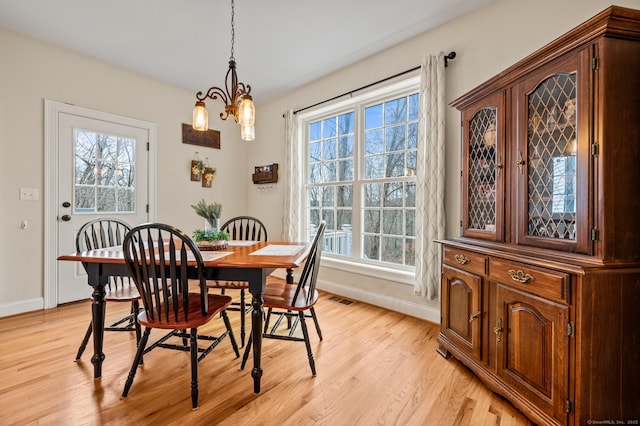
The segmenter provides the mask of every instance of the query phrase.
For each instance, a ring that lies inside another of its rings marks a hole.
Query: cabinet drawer
[[[558,300],[568,300],[568,295],[569,275],[561,272],[532,266],[531,265],[491,258],[489,262],[489,276],[492,280],[515,287],[546,298],[550,298]]]
[[[479,275],[486,275],[486,271],[487,257],[483,255],[472,252],[451,247],[445,247],[444,252],[444,263],[457,268]]]

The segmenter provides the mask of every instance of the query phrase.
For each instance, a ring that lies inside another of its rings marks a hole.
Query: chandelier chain
[[[235,36],[234,19],[235,15],[234,4],[234,0],[231,0],[231,53],[230,60],[231,60],[235,61],[234,54],[234,46]]]

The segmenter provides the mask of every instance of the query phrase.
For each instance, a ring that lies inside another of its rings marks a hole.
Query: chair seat
[[[318,294],[316,290],[313,290],[313,294],[308,296],[308,287],[301,287],[297,298],[294,302],[295,293],[299,286],[279,283],[269,283],[266,287],[265,293],[263,295],[264,307],[269,308],[274,308],[285,309],[293,311],[303,311],[312,307],[318,301]]]
[[[218,314],[229,306],[233,299],[229,296],[213,294],[208,294],[208,311],[206,316],[199,315],[201,311],[200,294],[192,294],[189,298],[189,302],[188,311],[190,316],[189,320],[185,320],[184,306],[180,306],[176,320],[172,311],[169,315],[169,321],[167,321],[167,317],[163,315],[162,318],[156,318],[152,319],[147,316],[146,310],[141,311],[138,316],[138,322],[142,325],[147,327],[165,329],[183,329],[196,328],[208,322],[214,316]]]
[[[105,292],[104,301],[118,301],[122,302],[127,301],[133,301],[141,298],[137,289],[134,285],[124,286],[120,285],[113,289],[105,288]]]

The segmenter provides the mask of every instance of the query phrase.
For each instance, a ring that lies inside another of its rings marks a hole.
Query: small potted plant
[[[219,218],[221,213],[222,205],[216,202],[208,203],[203,199],[195,205],[191,205],[197,214],[205,219],[205,225],[203,230],[199,229],[194,232],[193,237],[194,241],[201,247],[210,247],[214,246],[218,248],[224,248],[228,247],[229,234],[224,231],[219,231]],[[217,241],[221,241],[221,243],[215,244],[213,243]]]
[[[193,240],[197,243],[198,247],[202,250],[218,250],[228,248],[228,242],[230,238],[227,231],[207,231],[199,229],[192,234]]]

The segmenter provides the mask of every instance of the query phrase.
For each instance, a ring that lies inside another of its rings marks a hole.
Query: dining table
[[[260,393],[260,385],[263,372],[261,364],[263,317],[263,294],[265,290],[267,276],[277,269],[285,269],[289,271],[300,266],[308,255],[311,247],[310,243],[285,242],[229,241],[229,246],[221,250],[211,251],[201,251],[205,266],[204,275],[207,280],[247,281],[252,298],[252,333],[255,331],[252,341],[254,366],[251,372],[254,382],[254,393]],[[93,343],[94,353],[91,359],[94,369],[94,379],[101,378],[104,358],[103,343],[105,316],[105,287],[111,278],[119,276],[123,277],[130,276],[125,262],[121,245],[100,249],[80,252],[59,256],[58,261],[69,261],[82,262],[87,273],[88,284],[93,288],[91,309],[93,329]],[[192,276],[197,277],[197,272],[194,267]]]

